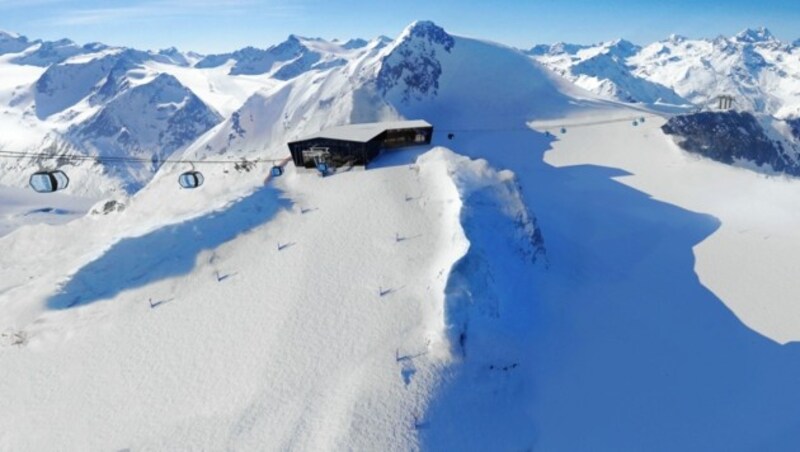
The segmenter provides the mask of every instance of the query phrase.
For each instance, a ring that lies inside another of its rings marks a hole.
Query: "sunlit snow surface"
[[[83,216],[93,204],[95,200],[57,194],[38,194],[27,188],[0,187],[0,238],[23,225],[42,223],[55,225],[62,224]]]
[[[256,92],[248,83],[226,88],[224,74],[213,68],[201,75],[174,68],[174,76],[190,87],[212,83],[198,94],[229,116],[182,155],[205,159],[241,150],[236,156],[284,158],[286,138],[332,125],[373,119],[424,118],[436,127],[433,145],[385,153],[366,170],[356,168],[325,178],[290,166],[282,177],[265,180],[270,162],[246,171],[227,165],[203,166],[206,183],[197,190],[181,190],[175,181],[186,165],[166,165],[134,196],[97,189],[106,196],[91,207],[72,205],[74,198],[35,198],[21,189],[2,193],[0,259],[0,450],[795,450],[800,441],[800,349],[800,322],[793,298],[800,290],[791,273],[799,250],[798,183],[688,156],[659,131],[663,118],[603,100],[571,86],[513,49],[467,38],[445,36],[430,23],[418,23],[385,48],[373,47],[342,68],[310,73]],[[380,96],[369,85],[384,57],[415,77],[387,77]],[[15,220],[41,216],[72,220],[60,225]],[[648,119],[634,128],[629,118],[643,115]],[[425,64],[404,65],[397,54]],[[499,66],[505,69],[503,83],[495,83]],[[86,173],[72,183],[93,184]]]

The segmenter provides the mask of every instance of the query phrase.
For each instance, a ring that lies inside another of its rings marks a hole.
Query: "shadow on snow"
[[[185,222],[164,227],[139,237],[127,238],[115,244],[99,258],[80,269],[59,292],[47,301],[49,309],[65,309],[113,297],[126,290],[145,286],[157,281],[190,273],[195,266],[197,256],[204,250],[213,249],[230,240],[265,223],[277,213],[288,201],[279,198],[279,194],[274,188],[264,187],[223,209]]]
[[[800,345],[779,345],[744,326],[718,297],[701,284],[695,272],[693,248],[720,227],[717,219],[667,204],[612,179],[627,173],[616,169],[588,165],[557,168],[542,162],[541,150],[548,147],[547,137],[534,132],[502,136],[460,134],[461,142],[451,144],[459,152],[489,160],[496,168],[515,168],[528,206],[541,226],[551,269],[540,274],[527,269],[507,279],[527,280],[499,305],[499,319],[480,314],[480,294],[471,310],[463,364],[453,367],[441,392],[433,399],[425,420],[431,427],[420,432],[423,449],[500,450],[796,450],[800,442]],[[465,225],[473,253],[489,256],[490,268],[510,267],[502,260],[515,258],[503,250],[487,249],[488,240]],[[480,280],[479,275],[462,275],[462,280]],[[511,332],[521,324],[527,325],[525,333]]]

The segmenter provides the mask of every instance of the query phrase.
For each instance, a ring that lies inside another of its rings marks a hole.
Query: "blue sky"
[[[32,38],[54,39],[67,37],[81,43],[96,41],[112,44],[154,49],[172,46],[205,53],[228,51],[248,45],[263,47],[282,41],[291,33],[307,36],[329,38],[372,37],[382,34],[393,37],[415,19],[431,19],[452,33],[488,39],[519,47],[530,47],[534,44],[559,41],[590,43],[622,37],[638,43],[648,43],[676,33],[694,37],[711,37],[721,34],[731,35],[747,27],[767,26],[780,40],[791,41],[800,38],[800,1],[748,0],[711,1],[703,0],[674,0],[663,2],[648,0],[575,0],[571,1],[459,0],[413,0],[397,1],[375,0],[105,0],[0,0],[0,29],[18,32]]]

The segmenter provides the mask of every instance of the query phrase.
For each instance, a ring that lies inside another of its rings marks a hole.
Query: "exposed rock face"
[[[789,124],[791,132],[793,136],[796,140],[800,141],[800,118],[796,118],[792,119],[786,120],[787,124]]]
[[[137,190],[151,178],[154,170],[175,151],[191,143],[223,119],[171,75],[161,74],[150,82],[126,90],[109,101],[97,114],[85,122],[72,127],[68,136],[75,144],[100,156],[111,157],[131,156],[148,160],[150,164],[111,165],[110,171],[123,180],[125,189],[132,192]]]
[[[385,95],[393,89],[398,89],[403,100],[414,98],[420,99],[429,94],[436,95],[439,87],[439,80],[442,70],[441,64],[437,57],[437,52],[450,52],[456,41],[440,27],[431,22],[421,21],[413,24],[405,30],[398,43],[392,51],[384,58],[377,79],[377,86],[380,92]]]
[[[0,31],[0,55],[20,52],[30,46],[31,44],[26,37],[6,32]]]
[[[688,115],[682,115],[671,118],[662,128],[665,133],[678,137],[678,144],[686,151],[704,156],[723,163],[732,164],[743,161],[749,162],[759,166],[766,166],[775,171],[793,175],[800,175],[800,165],[797,161],[795,153],[788,150],[781,141],[771,139],[761,124],[754,115],[744,112],[727,111],[729,112],[705,112]]]

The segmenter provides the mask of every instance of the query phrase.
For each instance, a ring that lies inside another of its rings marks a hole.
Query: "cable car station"
[[[329,128],[295,141],[288,143],[294,165],[299,168],[316,168],[323,176],[331,169],[345,166],[365,166],[384,150],[405,147],[430,144],[434,126],[423,120],[411,120],[409,121],[397,121],[354,124]]]

